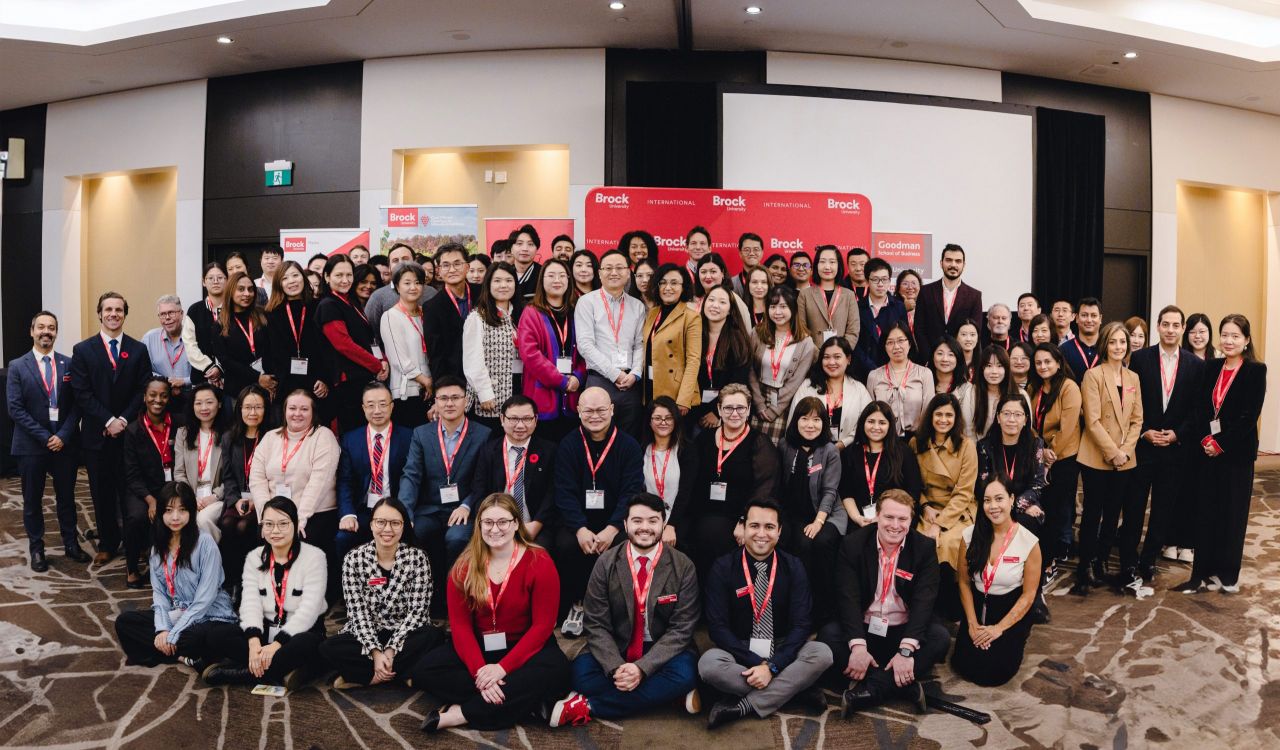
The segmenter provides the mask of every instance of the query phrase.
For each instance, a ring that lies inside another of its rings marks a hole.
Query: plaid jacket
[[[421,550],[402,544],[397,549],[392,574],[387,581],[376,585],[369,583],[385,576],[378,565],[374,542],[370,542],[354,549],[343,559],[342,586],[349,619],[341,632],[353,634],[361,644],[363,655],[369,655],[373,650],[389,648],[400,652],[409,633],[427,624],[433,584],[427,555]],[[392,635],[383,643],[378,636],[380,631],[391,631]]]

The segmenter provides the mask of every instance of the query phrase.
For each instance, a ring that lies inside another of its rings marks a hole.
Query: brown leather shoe
[[[98,566],[104,565],[114,559],[114,555],[111,553],[103,551],[98,551],[93,558],[93,565]]]

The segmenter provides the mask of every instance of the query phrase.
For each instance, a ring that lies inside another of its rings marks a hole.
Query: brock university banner
[[[763,238],[765,258],[777,252],[789,258],[796,250],[811,253],[817,245],[833,244],[845,251],[854,247],[871,248],[873,211],[868,197],[855,193],[616,187],[599,187],[587,193],[585,209],[585,247],[598,255],[615,247],[624,233],[643,228],[656,236],[661,261],[682,263],[687,260],[683,236],[695,225],[705,226],[711,234],[713,251],[720,253],[733,274],[742,268],[737,250],[737,239],[743,232],[754,232]]]

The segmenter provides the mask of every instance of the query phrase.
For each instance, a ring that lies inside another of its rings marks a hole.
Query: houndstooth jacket
[[[423,551],[401,543],[397,549],[390,580],[379,585],[369,583],[385,575],[378,565],[375,544],[369,542],[349,552],[343,561],[342,584],[349,619],[341,632],[353,634],[362,646],[362,653],[367,656],[375,649],[393,649],[400,652],[409,633],[427,624],[433,585],[428,557]],[[379,638],[379,631],[392,631],[391,637],[383,644]]]

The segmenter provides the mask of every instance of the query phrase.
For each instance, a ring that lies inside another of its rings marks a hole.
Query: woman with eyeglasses
[[[505,263],[494,263],[488,270],[476,305],[464,322],[462,334],[462,354],[463,370],[468,383],[468,396],[473,419],[494,431],[500,431],[501,405],[514,393],[520,391],[520,379],[523,374],[523,363],[516,350],[516,326],[521,311],[515,301],[518,283],[515,266]]]
[[[342,433],[361,426],[365,423],[361,404],[361,394],[364,385],[374,379],[386,381],[389,376],[389,365],[382,358],[381,348],[374,345],[374,331],[363,311],[362,304],[355,292],[355,268],[347,256],[339,254],[330,257],[325,267],[325,283],[329,293],[320,300],[316,312],[317,322],[335,354],[337,384],[333,390],[339,429]]]
[[[1043,440],[1035,435],[1030,425],[1030,417],[1025,400],[1017,394],[1006,394],[997,403],[995,423],[977,443],[978,469],[977,484],[983,484],[998,475],[1008,480],[1006,487],[1015,497],[1013,512],[1015,519],[1035,532],[1039,531],[1045,517],[1040,500],[1047,485]]]
[[[1027,396],[1030,373],[1032,366],[1032,356],[1034,349],[1033,345],[1028,342],[1019,342],[1009,349],[1010,365],[1010,376],[1021,394]]]
[[[250,470],[253,457],[261,437],[267,430],[267,408],[270,399],[267,392],[254,384],[243,389],[238,395],[234,405],[230,428],[223,435],[220,450],[222,460],[218,469],[224,498],[224,510],[218,522],[220,533],[220,548],[224,563],[225,579],[233,590],[240,582],[239,574],[247,553],[257,545],[260,538],[257,515],[250,487]]]
[[[1032,403],[1032,428],[1044,443],[1048,485],[1043,494],[1042,503],[1046,513],[1043,530],[1040,534],[1046,562],[1046,580],[1056,577],[1058,561],[1065,565],[1072,542],[1079,468],[1076,458],[1081,438],[1081,393],[1059,348],[1050,342],[1036,345],[1033,357],[1034,366],[1029,386]]]
[[[898,320],[885,329],[880,340],[880,347],[888,356],[886,364],[875,368],[867,375],[867,387],[873,399],[886,402],[893,408],[899,434],[909,438],[920,425],[921,412],[935,392],[931,369],[914,364],[914,341],[905,320]]]
[[[1021,393],[1013,379],[1011,361],[1008,353],[1002,346],[986,346],[977,360],[980,366],[975,384],[975,401],[973,421],[973,430],[976,435],[985,435],[995,422],[996,406],[999,400],[1006,395]]]
[[[405,540],[413,539],[412,523],[407,508],[396,498],[384,497],[372,509],[370,525],[373,540],[350,551],[342,562],[341,585],[348,618],[341,632],[320,644],[320,655],[339,675],[332,687],[341,690],[407,680],[412,668],[421,657],[444,640],[444,634],[430,623],[428,615],[433,583],[427,555]]]
[[[227,277],[226,271],[220,263],[214,261],[206,264],[202,278],[203,298],[189,306],[183,320],[182,332],[183,348],[192,369],[193,379],[204,379],[221,386],[224,382],[224,374],[213,359],[213,341],[219,326]]]
[[[643,472],[646,491],[662,499],[665,507],[665,524],[662,537],[663,543],[677,546],[679,539],[679,531],[685,528],[694,484],[696,477],[693,442],[684,436],[683,419],[676,401],[666,396],[659,396],[649,404],[643,452]]]
[[[822,401],[827,411],[831,438],[838,452],[853,443],[858,426],[858,417],[872,399],[865,386],[852,376],[853,351],[847,339],[837,336],[828,339],[820,345],[817,356],[807,375],[792,401],[792,413],[803,398],[816,397]],[[844,290],[852,296],[851,290]]]
[[[263,508],[261,528],[264,544],[246,557],[242,573],[242,596],[239,609],[240,629],[234,632],[221,631],[213,646],[226,661],[206,669],[202,677],[208,685],[247,685],[261,683],[285,686],[290,693],[299,688],[314,671],[321,643],[325,638],[324,615],[326,609],[327,565],[325,554],[318,548],[302,541],[295,504],[288,498],[274,497]]]
[[[876,501],[885,490],[893,489],[905,491],[914,500],[921,498],[924,488],[918,465],[908,443],[899,436],[895,424],[895,416],[889,404],[881,401],[871,401],[855,416],[856,432],[848,447],[841,451],[841,479],[839,491],[847,517],[860,527],[876,521]]]
[[[698,366],[701,360],[702,322],[700,314],[686,304],[692,299],[691,282],[684,269],[676,264],[662,264],[655,276],[658,280],[649,295],[653,305],[648,311],[642,327],[645,341],[641,383],[643,397],[646,404],[659,396],[666,396],[676,401],[684,415],[693,405],[700,402],[697,391]]]
[[[964,355],[956,339],[946,334],[936,343],[928,364],[933,374],[936,394],[949,393],[954,394],[959,404],[959,411],[964,420],[967,437],[973,438],[972,430],[975,401],[975,389],[972,383],[967,380],[966,371],[963,367]]]
[[[447,582],[451,643],[428,652],[412,669],[413,683],[444,703],[427,714],[421,728],[429,734],[460,725],[482,730],[506,729],[529,717],[547,696],[560,696],[570,687],[570,664],[553,637],[560,594],[559,575],[550,554],[533,542],[520,519],[517,503],[510,495],[494,493],[479,502],[472,539],[451,570]]]
[[[706,429],[714,429],[721,426],[716,404],[720,389],[730,383],[748,384],[752,360],[752,343],[746,324],[729,291],[719,287],[708,291],[702,307],[702,360],[697,367],[699,398],[686,417],[692,433]]]
[[[520,318],[517,328],[517,349],[525,369],[521,384],[523,394],[533,400],[537,411],[539,436],[557,443],[578,426],[577,401],[586,379],[586,363],[576,346],[576,331],[570,292],[571,276],[570,266],[562,260],[549,259],[542,265],[533,299]]]
[[[1203,360],[1211,360],[1218,357],[1218,351],[1213,347],[1212,330],[1212,325],[1207,315],[1203,313],[1192,313],[1187,319],[1183,339],[1183,347]]]
[[[905,268],[899,272],[894,289],[894,295],[903,302],[907,313],[908,324],[914,334],[914,317],[919,295],[923,284],[920,274],[912,268]]]
[[[749,377],[749,384],[755,415],[752,419],[753,426],[777,445],[782,441],[791,402],[809,370],[816,352],[816,348],[803,321],[799,318],[797,293],[788,286],[774,286],[767,295],[768,317],[753,333],[754,362]]]
[[[816,280],[815,285],[802,287],[799,292],[799,313],[817,346],[833,338],[839,337],[847,341],[851,347],[856,347],[859,338],[860,324],[857,296],[852,291],[840,285],[840,281],[844,276],[844,264],[840,250],[835,245],[824,245],[817,248],[814,261]]]

